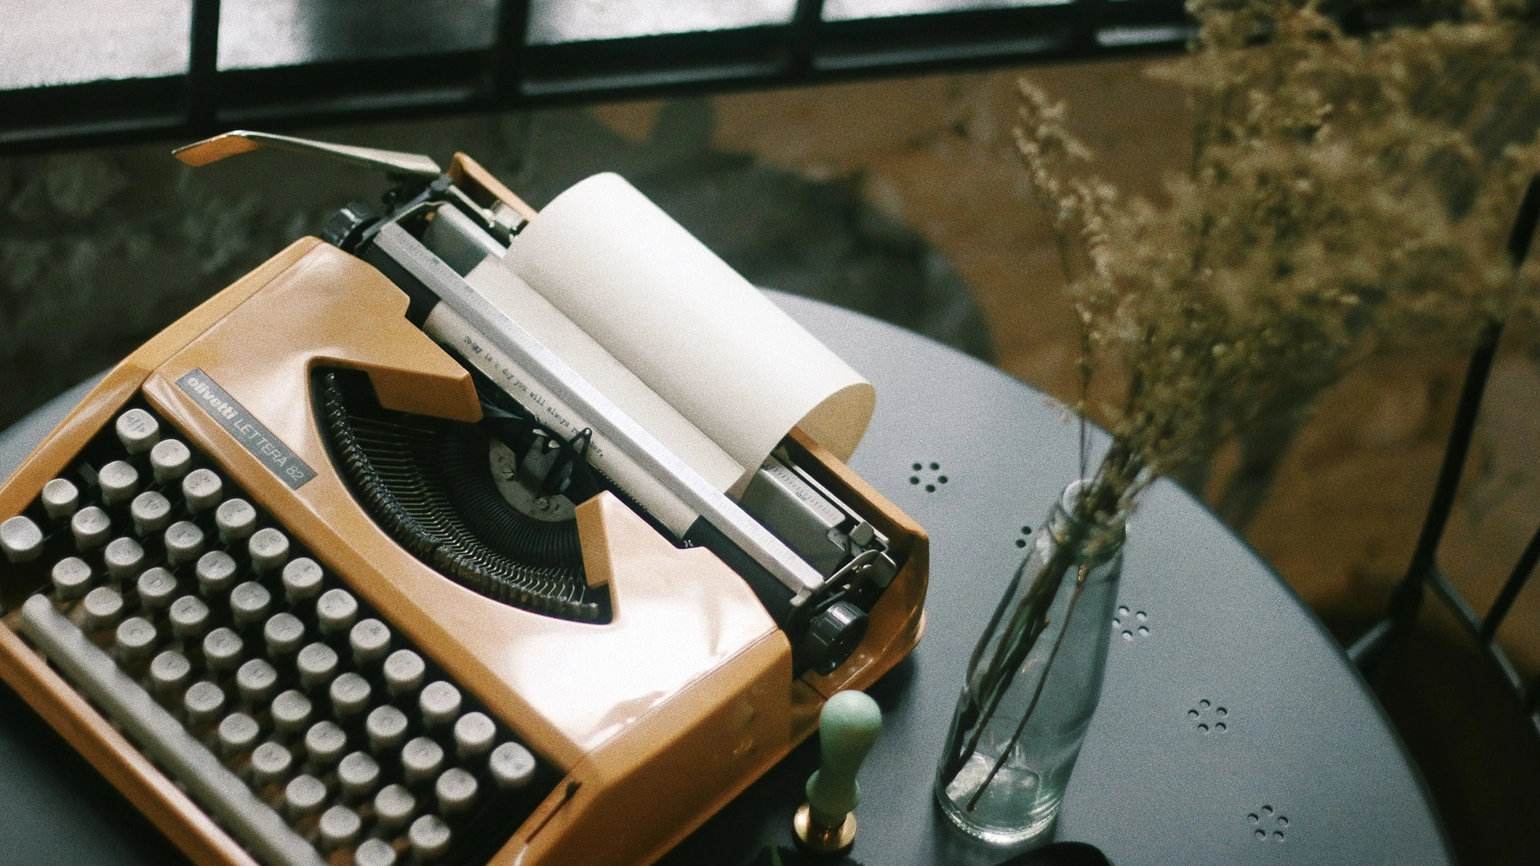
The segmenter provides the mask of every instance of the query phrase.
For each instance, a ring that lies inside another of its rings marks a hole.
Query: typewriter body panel
[[[43,529],[42,555],[32,562],[0,563],[0,675],[189,856],[202,864],[272,862],[157,759],[28,636],[23,607],[50,592],[50,568],[76,554],[89,564],[94,586],[115,585],[133,603],[132,580],[109,579],[100,546],[86,553],[68,518],[52,517],[42,502],[45,484],[65,476],[115,519],[109,535],[137,538],[146,566],[167,565],[185,589],[196,582],[191,561],[172,566],[169,540],[132,528],[123,502],[108,506],[89,481],[122,413],[137,406],[159,419],[161,439],[179,439],[227,484],[224,498],[246,497],[258,510],[256,526],[273,527],[322,566],[328,584],[350,593],[391,631],[393,647],[409,647],[497,724],[496,740],[518,743],[537,759],[534,786],[479,810],[474,834],[498,840],[475,849],[450,847],[447,862],[515,864],[642,864],[654,861],[810,734],[824,698],[841,689],[866,687],[916,645],[922,629],[927,547],[925,532],[814,442],[795,430],[786,444],[818,482],[855,505],[889,540],[901,568],[870,611],[870,629],[846,662],[830,673],[795,672],[788,637],[738,574],[705,548],[680,548],[609,492],[577,505],[576,518],[588,584],[608,591],[608,622],[573,621],[502,603],[450,580],[395,542],[357,501],[320,432],[313,386],[317,369],[364,373],[384,409],[470,423],[482,417],[471,373],[406,318],[408,296],[376,268],[314,237],[297,242],[157,336],[119,365],[0,488],[0,521],[24,515]],[[405,862],[413,855],[406,828],[385,833],[381,808],[366,795],[348,802],[363,825],[340,844],[317,843],[317,816],[292,823],[329,863],[348,863],[363,839],[383,840]],[[460,155],[448,175],[482,205],[499,202],[529,217],[535,214],[474,162]],[[240,543],[220,544],[211,514],[194,517],[188,503],[187,521],[203,526],[211,549],[229,547],[237,567],[269,587],[280,609],[284,583],[246,558]],[[296,767],[321,779],[337,804],[338,765],[306,763],[298,734],[287,739]],[[227,712],[242,709],[260,722],[260,739],[280,740],[264,703],[240,702],[226,674]],[[431,780],[414,787],[419,817],[447,802]],[[410,734],[431,735],[453,753],[454,736],[412,716]],[[281,777],[257,792],[280,814],[288,814]],[[484,754],[464,764],[485,791],[493,790]],[[252,758],[227,750],[225,765],[249,782]],[[153,482],[147,456],[136,457],[142,491],[176,486]],[[352,751],[363,737],[362,721],[337,718]],[[378,660],[360,674],[374,683],[373,704],[385,703]],[[402,772],[379,749],[380,787]],[[297,486],[282,468],[292,459],[314,473]],[[79,626],[85,616],[55,598],[50,603]],[[240,413],[233,427],[219,416],[227,398]],[[248,656],[260,656],[259,638],[247,628]],[[92,640],[113,653],[110,628]],[[209,600],[217,624],[228,601]],[[205,745],[224,735],[203,724]],[[269,435],[282,452],[263,451]],[[313,695],[321,719],[326,699]]]

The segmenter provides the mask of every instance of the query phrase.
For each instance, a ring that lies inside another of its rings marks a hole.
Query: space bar
[[[179,721],[159,705],[104,652],[94,644],[44,596],[33,595],[23,606],[21,630],[60,668],[68,679],[123,729],[136,744],[192,794],[194,800],[218,820],[263,863],[273,866],[326,866],[316,849],[287,826],[280,816],[257,797],[206,748],[185,730]]]

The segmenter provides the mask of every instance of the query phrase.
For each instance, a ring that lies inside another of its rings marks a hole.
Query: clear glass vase
[[[1089,484],[1075,481],[1064,492],[1033,539],[1027,554],[974,650],[933,788],[942,810],[963,832],[993,845],[1019,845],[1042,836],[1051,829],[1100,693],[1122,560],[1123,524],[1098,524],[1076,517],[1076,503]]]

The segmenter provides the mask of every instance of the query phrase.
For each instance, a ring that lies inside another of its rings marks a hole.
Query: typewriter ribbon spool
[[[805,431],[793,428],[764,461],[729,481],[683,534],[595,455],[636,446],[625,425],[576,413],[585,426],[569,436],[423,328],[435,302],[391,249],[418,243],[444,279],[477,292],[465,278],[542,219],[466,155],[432,179],[422,163],[360,149],[349,159],[387,165],[401,179],[388,214],[350,205],[319,238],[298,241],[146,343],[116,367],[0,489],[0,676],[194,860],[201,863],[348,863],[647,864],[658,858],[811,733],[826,695],[867,687],[915,646],[922,630],[928,542],[923,531]],[[765,565],[763,539],[795,562],[802,592]],[[650,474],[657,455],[629,455]]]

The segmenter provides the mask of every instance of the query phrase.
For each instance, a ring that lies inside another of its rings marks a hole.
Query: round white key
[[[250,750],[255,746],[260,732],[260,726],[251,716],[238,712],[227,716],[218,724],[217,735],[221,750],[227,756],[240,754]]]
[[[127,537],[121,537],[109,542],[104,551],[104,560],[109,576],[112,580],[121,582],[137,574],[144,563],[144,550],[138,541]]]
[[[57,596],[60,600],[69,601],[83,597],[89,591],[92,575],[91,567],[83,560],[73,556],[58,560],[51,572],[51,579]]]
[[[169,616],[174,636],[185,640],[199,637],[207,629],[210,619],[210,611],[206,604],[196,596],[184,595],[173,602],[170,607]]]
[[[134,498],[130,507],[130,512],[135,528],[136,534],[143,537],[162,531],[168,523],[171,512],[171,503],[164,495],[155,491],[145,491]]]
[[[269,527],[254,532],[248,541],[248,550],[255,568],[263,573],[282,567],[289,557],[290,545],[287,536],[279,530]]]
[[[437,816],[429,814],[418,817],[411,825],[408,836],[414,856],[420,860],[427,861],[441,857],[448,850],[451,839],[451,831],[447,824]]]
[[[443,771],[435,783],[435,793],[441,810],[446,816],[460,813],[474,806],[478,790],[477,779],[465,770],[457,767]]]
[[[333,722],[324,720],[315,723],[307,730],[304,740],[306,751],[310,761],[315,765],[322,768],[329,767],[339,761],[345,752],[347,741],[345,732]]]
[[[221,539],[227,544],[246,539],[255,531],[257,516],[255,508],[246,500],[239,498],[232,498],[224,501],[215,509],[215,521]]]
[[[163,536],[168,562],[173,566],[195,561],[203,553],[205,537],[203,531],[195,524],[189,521],[178,521],[169,526]]]
[[[230,595],[230,604],[234,621],[239,628],[263,620],[267,615],[271,602],[271,594],[266,587],[253,581],[248,581],[235,586]]]
[[[55,478],[45,484],[41,496],[43,506],[50,518],[57,520],[73,514],[79,503],[79,490],[75,484],[65,478]]]
[[[354,866],[394,866],[397,862],[397,856],[395,850],[388,843],[377,838],[370,838],[359,844],[354,853]]]
[[[291,754],[288,749],[278,743],[266,742],[256,747],[252,755],[251,771],[254,779],[259,785],[279,781],[288,775],[293,763]]]
[[[384,673],[388,690],[393,697],[401,696],[415,690],[421,685],[426,669],[423,659],[412,650],[396,650],[388,656],[384,665]]]
[[[391,784],[382,789],[374,798],[375,813],[383,829],[389,832],[406,825],[415,811],[415,798],[406,787],[399,784]]]
[[[337,653],[324,643],[311,643],[300,650],[296,662],[301,685],[306,689],[312,689],[330,682],[336,673],[339,659]]]
[[[349,634],[349,641],[355,663],[360,666],[367,665],[384,657],[389,650],[390,640],[390,631],[384,623],[377,619],[370,618],[358,622],[353,626]]]
[[[124,604],[120,593],[114,587],[102,586],[91,590],[85,597],[82,604],[84,614],[83,627],[86,632],[95,632],[115,625],[123,610]]]
[[[444,681],[435,681],[424,688],[419,697],[419,706],[424,724],[430,728],[452,723],[460,714],[462,699],[459,689]]]
[[[0,523],[0,546],[11,563],[23,563],[37,558],[43,548],[43,534],[34,521],[24,516],[15,516]]]
[[[195,571],[200,589],[205,596],[225,592],[234,586],[237,573],[237,563],[229,554],[218,550],[205,553],[198,559]]]
[[[158,443],[151,449],[151,464],[156,481],[163,484],[175,481],[183,477],[190,468],[191,454],[187,446],[178,440],[168,439]]]
[[[172,603],[177,593],[177,583],[173,574],[160,566],[148,570],[141,574],[136,584],[141,604],[148,610],[152,612],[163,609]]]
[[[335,634],[349,629],[355,620],[358,610],[358,603],[352,594],[342,589],[332,589],[322,594],[317,603],[316,611],[322,634]]]
[[[98,506],[89,506],[76,512],[71,519],[71,531],[77,546],[82,551],[89,551],[97,549],[104,545],[110,537],[111,523],[109,515]]]
[[[138,490],[139,475],[137,470],[130,464],[121,460],[114,460],[102,467],[98,474],[103,502],[109,506],[130,500]]]
[[[362,822],[358,814],[346,806],[334,805],[325,811],[320,818],[319,831],[322,848],[328,851],[350,845],[356,840],[362,829]]]
[[[292,689],[282,693],[275,698],[271,706],[271,715],[276,729],[281,733],[288,734],[295,733],[305,728],[309,721],[312,709],[311,701],[300,692]]]
[[[149,620],[136,616],[125,620],[115,629],[114,650],[119,659],[123,661],[131,661],[147,657],[154,649],[157,637],[157,630]]]
[[[189,509],[195,513],[206,511],[219,503],[223,495],[223,483],[221,478],[211,470],[203,468],[188,473],[182,480],[182,492]]]
[[[159,440],[159,424],[153,416],[141,409],[133,408],[119,415],[115,423],[115,432],[125,448],[132,454],[139,454],[151,449]]]
[[[191,663],[180,653],[173,650],[167,650],[158,654],[151,663],[150,674],[152,689],[163,694],[174,691],[186,683],[191,673]]]
[[[498,746],[493,752],[489,761],[489,767],[494,780],[499,787],[505,790],[519,790],[527,786],[534,777],[536,769],[536,760],[529,750],[520,744],[512,742],[507,742]]]
[[[276,658],[284,657],[297,651],[304,639],[304,624],[292,614],[281,612],[269,618],[264,626],[264,636],[269,656]]]
[[[377,753],[383,753],[400,745],[408,726],[408,720],[405,714],[395,706],[385,705],[376,708],[370,712],[366,720],[366,732],[369,738],[371,749]]]
[[[453,731],[458,756],[462,761],[478,757],[489,751],[493,745],[496,734],[495,724],[488,716],[480,712],[470,712],[462,716],[456,721]]]
[[[407,742],[402,750],[401,758],[405,779],[409,786],[432,778],[438,773],[443,763],[444,755],[442,748],[434,741],[426,737],[417,737]]]
[[[338,676],[330,683],[329,694],[335,715],[340,718],[348,718],[368,708],[371,695],[371,687],[368,681],[356,673],[347,672]]]
[[[184,698],[184,705],[191,724],[199,725],[212,723],[218,719],[222,713],[225,703],[225,694],[214,682],[204,680],[195,683],[188,688]]]
[[[326,787],[322,781],[311,775],[303,774],[291,780],[285,790],[285,805],[290,815],[296,818],[303,817],[319,810],[326,798]]]
[[[236,674],[236,684],[243,701],[251,706],[256,706],[268,700],[272,695],[277,683],[277,670],[266,661],[261,659],[251,659],[241,665]]]
[[[234,669],[241,663],[244,646],[242,638],[234,631],[226,627],[220,627],[208,633],[205,637],[202,644],[205,660],[209,667],[216,672],[222,672]]]
[[[292,604],[315,597],[321,591],[323,572],[320,566],[309,557],[298,557],[288,563],[283,569],[282,578],[286,599]]]
[[[344,797],[351,801],[360,799],[368,795],[374,788],[380,778],[380,767],[373,757],[361,751],[355,751],[343,758],[338,766],[338,778]]]

